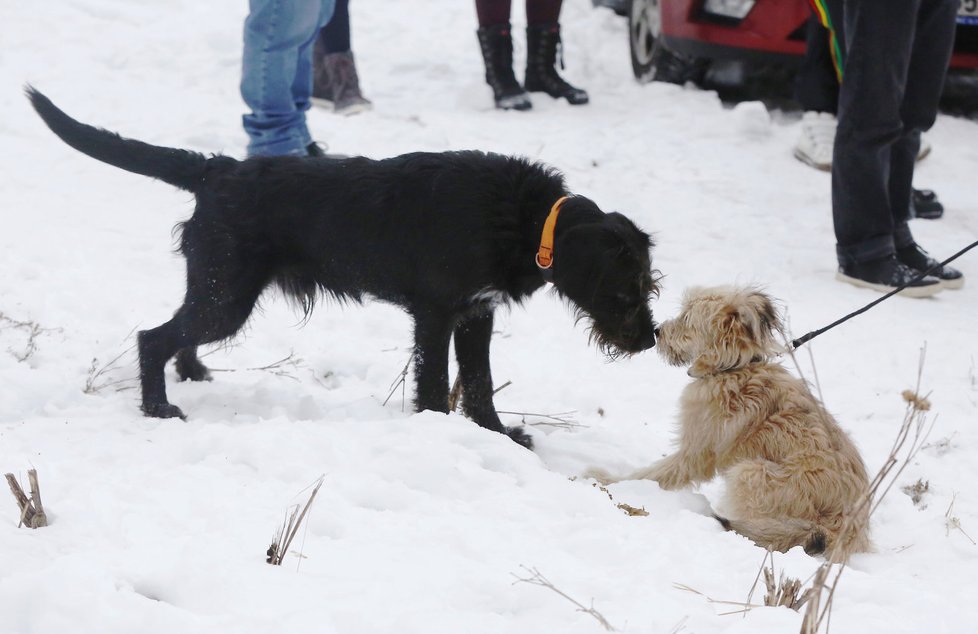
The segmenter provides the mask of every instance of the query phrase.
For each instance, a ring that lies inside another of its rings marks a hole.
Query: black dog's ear
[[[632,220],[620,213],[616,212],[607,213],[605,218],[608,225],[634,248],[648,250],[654,246],[650,235],[640,229]]]

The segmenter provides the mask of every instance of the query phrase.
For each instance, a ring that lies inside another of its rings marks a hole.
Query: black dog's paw
[[[207,367],[200,363],[194,364],[183,364],[177,361],[176,366],[176,370],[180,381],[212,381],[213,379],[211,374]]]
[[[532,451],[533,449],[533,437],[525,433],[521,428],[515,427],[509,427],[505,429],[505,434],[518,444]]]
[[[181,352],[177,356],[175,363],[175,368],[180,381],[190,380],[193,381],[211,381],[212,377],[207,367],[199,361],[196,354],[186,355]]]
[[[186,421],[186,416],[178,406],[165,402],[164,403],[142,404],[142,410],[147,417],[162,418],[179,418]]]

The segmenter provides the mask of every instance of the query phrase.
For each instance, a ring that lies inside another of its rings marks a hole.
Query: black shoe
[[[930,271],[928,275],[933,276],[940,280],[942,286],[946,289],[961,289],[964,284],[964,277],[961,272],[949,266],[942,266],[918,245],[915,243],[909,246],[897,249],[896,253],[898,261],[919,272]]]
[[[588,103],[589,99],[587,92],[571,85],[559,76],[555,67],[558,59],[558,47],[560,47],[560,29],[558,24],[527,26],[527,65],[524,84],[526,90],[532,92],[544,92],[555,98],[565,98],[571,105],[580,105]],[[560,55],[560,64],[563,69],[563,59]]]
[[[316,158],[342,159],[349,158],[348,155],[328,153],[327,154],[325,145],[317,142],[311,142],[306,148],[306,152],[309,157]]]
[[[929,297],[943,289],[942,282],[935,277],[927,276],[915,280],[921,273],[899,261],[895,255],[890,255],[883,258],[840,267],[836,279],[864,288],[868,288],[886,293],[894,290],[899,287],[906,286],[899,294],[909,297]]]
[[[529,96],[516,79],[512,66],[513,62],[513,48],[510,24],[504,24],[477,29],[477,34],[486,69],[485,79],[493,91],[495,106],[500,109],[527,110],[533,106]]]
[[[913,189],[911,200],[911,216],[926,219],[938,219],[943,216],[944,208],[937,196],[932,190],[923,190]]]

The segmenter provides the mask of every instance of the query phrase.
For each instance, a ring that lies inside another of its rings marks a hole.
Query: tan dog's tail
[[[725,529],[734,531],[749,538],[760,546],[782,552],[800,544],[808,555],[825,553],[829,546],[829,536],[826,530],[813,522],[807,520],[787,518],[783,519],[773,519],[729,520],[718,516],[714,516]]]

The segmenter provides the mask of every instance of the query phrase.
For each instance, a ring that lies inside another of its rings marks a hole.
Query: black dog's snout
[[[656,337],[659,329],[655,328],[646,335],[642,337],[640,343],[642,351],[643,350],[649,349],[655,346],[656,342]]]

